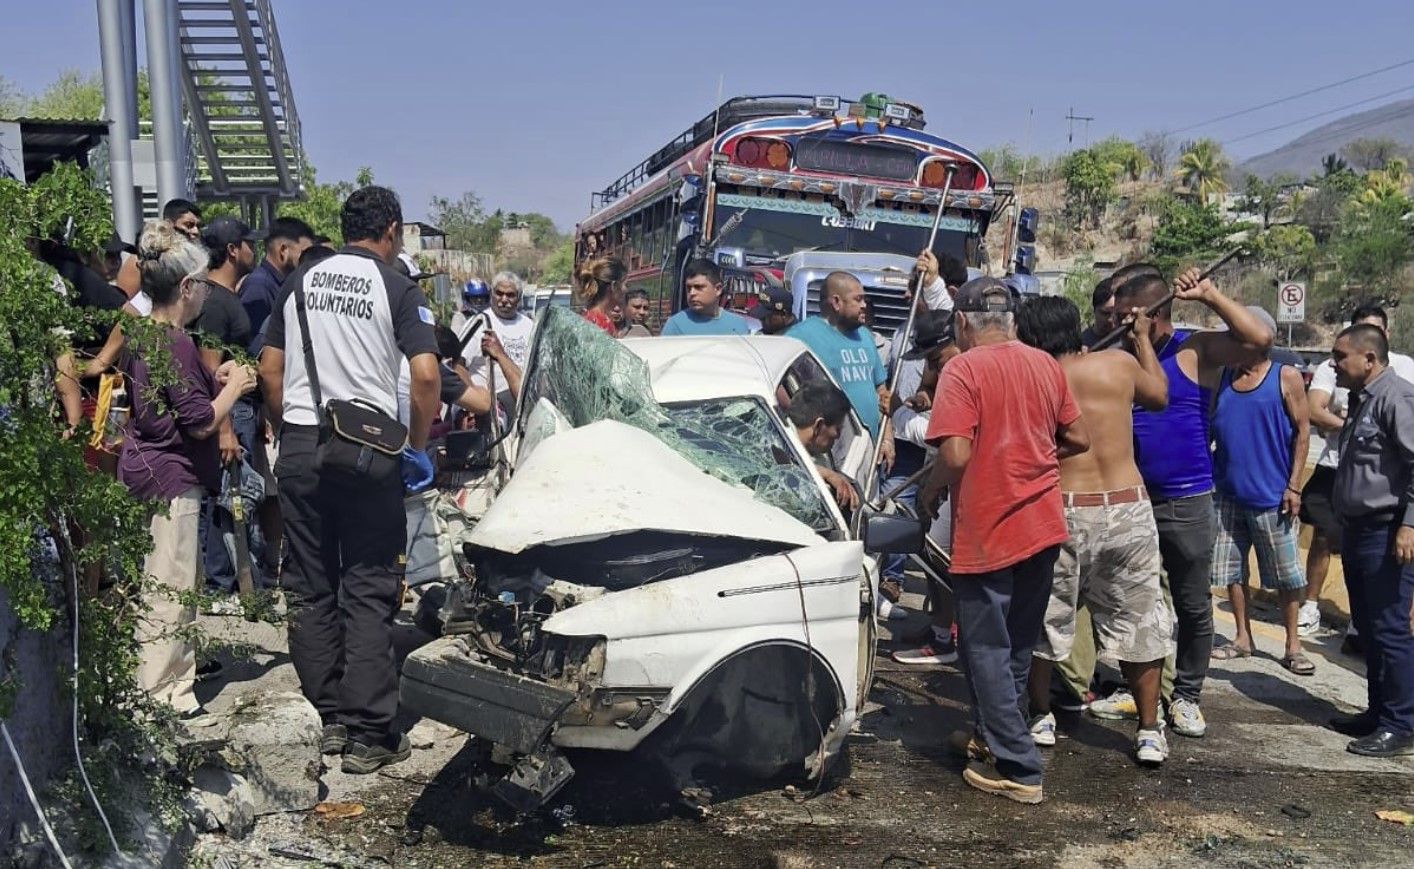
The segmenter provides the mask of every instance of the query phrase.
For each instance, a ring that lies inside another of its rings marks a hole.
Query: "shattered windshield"
[[[536,334],[534,355],[526,371],[521,398],[521,407],[532,408],[542,398],[552,403],[572,426],[578,427],[609,418],[649,432],[709,474],[728,483],[748,487],[759,501],[776,506],[819,532],[831,530],[834,522],[810,470],[798,463],[766,406],[754,398],[728,398],[663,406],[654,399],[648,365],[624,346],[567,309],[553,306],[544,313]]]

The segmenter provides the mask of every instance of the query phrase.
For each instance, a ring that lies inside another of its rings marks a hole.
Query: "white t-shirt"
[[[1336,386],[1336,374],[1333,361],[1327,358],[1319,364],[1313,374],[1308,391],[1323,391],[1330,395],[1328,411],[1344,419],[1348,408],[1348,389]],[[1410,383],[1414,383],[1414,358],[1401,353],[1389,352],[1389,366],[1400,377]],[[1317,463],[1319,467],[1336,468],[1339,462],[1338,438],[1333,434],[1324,438],[1324,446]]]
[[[497,335],[511,360],[523,371],[528,361],[530,346],[536,323],[530,316],[518,311],[513,319],[506,320],[488,309],[486,318],[492,331]],[[479,339],[468,344],[463,353],[472,382],[483,388],[489,387],[488,360],[481,352]],[[498,371],[498,394],[508,392],[508,385]]]

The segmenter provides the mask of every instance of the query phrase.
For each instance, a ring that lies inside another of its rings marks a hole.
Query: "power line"
[[[1293,126],[1328,115],[1346,111],[1357,106],[1394,96],[1414,89],[1414,85],[1410,85],[1401,88],[1307,116],[1233,138],[1222,140],[1224,145],[1228,145],[1288,127]]]
[[[1248,114],[1314,94],[1342,86],[1346,84],[1414,64],[1414,57],[1376,70],[1360,74],[1251,107],[1204,120],[1187,126],[1166,131],[1170,134],[1176,134]]]
[[[1306,140],[1303,144],[1312,144],[1350,135],[1381,124],[1394,119],[1414,115],[1414,105],[1388,116],[1374,119],[1363,122],[1354,126],[1332,131]]]

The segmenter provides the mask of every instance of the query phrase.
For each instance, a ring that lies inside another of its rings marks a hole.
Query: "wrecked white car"
[[[452,590],[445,608],[444,636],[409,656],[402,671],[402,701],[409,710],[471,732],[512,770],[491,789],[517,809],[530,811],[549,799],[574,773],[559,748],[640,751],[663,764],[670,783],[680,791],[711,771],[765,778],[787,773],[820,776],[841,749],[867,693],[872,669],[874,629],[869,560],[780,414],[780,404],[806,381],[829,375],[802,344],[787,338],[648,339],[614,343],[567,311],[551,310],[541,324],[526,375],[514,475],[467,539],[466,552],[476,577]],[[869,437],[853,417],[830,460],[857,480],[872,455]],[[894,551],[921,546],[895,517],[877,516],[864,523],[865,533],[892,537]]]

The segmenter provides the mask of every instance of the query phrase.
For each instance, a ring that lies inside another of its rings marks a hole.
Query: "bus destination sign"
[[[917,156],[910,152],[879,145],[804,138],[797,144],[794,157],[797,168],[826,172],[905,181],[913,180],[917,171]]]

